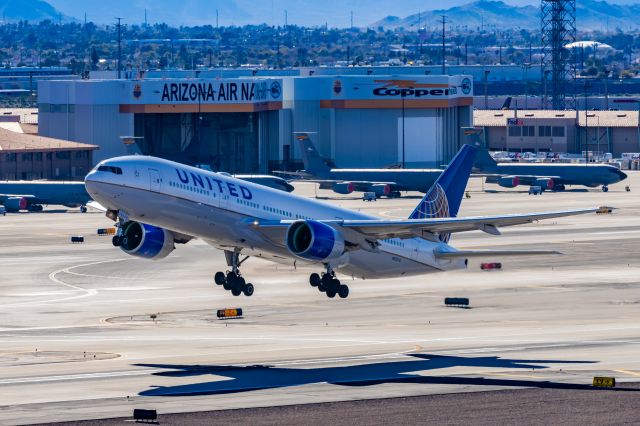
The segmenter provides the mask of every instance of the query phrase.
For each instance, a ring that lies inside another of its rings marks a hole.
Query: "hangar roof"
[[[587,111],[586,116],[584,111],[578,111],[578,125],[585,128],[585,122],[588,127],[638,127],[638,112],[634,111]],[[507,119],[516,117],[516,110],[480,110],[476,109],[473,114],[474,116],[474,125],[486,127],[505,127],[507,124]],[[576,110],[517,110],[517,117],[526,121],[528,119],[551,119],[576,121]]]
[[[13,132],[6,129],[0,128],[0,153],[13,152],[40,152],[96,150],[100,148],[95,145],[86,144],[45,137],[35,135]]]

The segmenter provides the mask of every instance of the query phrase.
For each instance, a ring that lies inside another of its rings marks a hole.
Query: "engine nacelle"
[[[22,210],[27,210],[28,206],[28,200],[24,197],[10,197],[5,200],[4,205],[8,212],[18,212]]]
[[[390,185],[386,184],[375,184],[370,187],[370,191],[375,193],[377,197],[385,196],[389,196],[391,193],[391,189]]]
[[[509,188],[513,188],[517,187],[520,183],[519,178],[518,176],[505,176],[498,179],[498,185],[502,187]]]
[[[132,221],[122,224],[122,231],[118,236],[114,237],[114,245],[117,240],[121,249],[126,253],[133,256],[156,260],[167,257],[175,248],[173,234],[168,230],[150,225]]]
[[[338,259],[344,254],[345,246],[345,242],[343,237],[337,230],[330,226],[320,222],[310,220],[306,221],[297,221],[290,225],[286,234],[286,244],[288,249],[295,255],[306,260],[323,261],[327,259]]]
[[[333,191],[339,194],[350,194],[354,191],[354,187],[353,183],[349,182],[340,182],[342,183],[337,183],[332,187]]]
[[[554,182],[552,178],[539,178],[541,179],[536,179],[534,183],[535,186],[539,186],[544,190],[552,190],[554,187]]]

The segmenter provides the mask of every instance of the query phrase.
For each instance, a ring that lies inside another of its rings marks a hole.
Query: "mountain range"
[[[506,2],[494,0],[444,0],[438,2],[439,10],[425,10],[433,7],[433,3],[422,0],[404,0],[400,3],[383,0],[289,0],[165,0],[105,0],[98,2],[80,2],[76,0],[0,0],[0,12],[4,20],[11,21],[23,20],[38,21],[45,19],[69,21],[87,19],[99,24],[114,23],[116,15],[129,25],[143,23],[146,15],[148,23],[166,23],[173,26],[216,25],[216,15],[221,26],[265,23],[271,25],[292,24],[310,26],[348,27],[352,24],[357,27],[375,27],[416,29],[420,26],[436,27],[441,15],[445,15],[452,26],[515,28],[538,29],[540,20],[539,0],[510,0]],[[640,27],[640,3],[635,0],[578,0],[577,5],[577,25],[579,30],[617,28],[625,30]]]
[[[541,14],[540,7],[531,5],[513,6],[502,1],[492,0],[479,0],[460,6],[444,9],[412,14],[406,17],[389,16],[372,24],[376,26],[381,26],[391,29],[401,27],[408,28],[417,28],[421,26],[428,26],[432,27],[445,15],[450,24],[456,26],[464,25],[473,29],[483,27],[540,29]],[[640,8],[640,3],[620,4],[613,4],[606,1],[596,0],[578,0],[576,4],[576,23],[578,30],[612,30],[619,28],[623,30],[639,28]]]

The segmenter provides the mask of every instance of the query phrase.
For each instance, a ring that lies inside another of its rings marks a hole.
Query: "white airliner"
[[[101,162],[84,178],[87,191],[106,211],[108,217],[119,222],[119,230],[112,242],[128,254],[149,259],[160,259],[169,255],[177,243],[185,243],[194,238],[199,238],[224,251],[230,271],[215,273],[215,282],[236,295],[253,295],[254,287],[241,276],[240,265],[251,256],[291,265],[302,262],[317,264],[324,272],[311,274],[309,283],[330,297],[347,297],[350,289],[336,278],[335,271],[358,278],[376,278],[415,275],[466,268],[469,256],[556,254],[552,251],[459,251],[448,244],[451,233],[478,230],[495,235],[499,234],[498,227],[522,224],[544,219],[595,212],[597,208],[542,213],[456,218],[477,150],[465,144],[406,220],[382,220],[368,215],[208,171],[153,157],[135,156],[118,157]]]

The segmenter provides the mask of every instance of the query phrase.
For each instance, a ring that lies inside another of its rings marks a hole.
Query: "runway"
[[[530,196],[517,190],[484,193],[479,179],[470,181],[470,198],[463,201],[461,216],[566,209],[607,205],[619,208],[614,214],[570,217],[503,230],[500,237],[474,232],[454,236],[451,243],[460,248],[553,249],[565,254],[558,256],[471,260],[467,271],[393,279],[360,281],[342,277],[352,290],[348,300],[329,299],[308,284],[309,267],[289,268],[250,258],[241,271],[257,287],[253,298],[234,297],[213,283],[213,273],[226,269],[223,253],[197,240],[180,247],[166,259],[155,262],[131,258],[112,246],[109,237],[96,236],[96,229],[111,224],[101,213],[10,214],[0,218],[0,307],[0,424],[22,424],[131,416],[132,408],[153,408],[162,414],[429,395],[556,386],[589,386],[594,375],[614,375],[619,382],[640,382],[640,299],[639,266],[640,209],[634,189],[640,187],[640,174],[631,171],[629,181],[611,187],[607,194],[596,190]],[[418,202],[417,197],[370,202],[320,191],[330,202],[389,218],[405,218]],[[243,319],[218,321],[215,310],[227,307],[243,307]],[[442,301],[447,296],[469,296],[472,309],[446,308]],[[502,261],[503,270],[487,272],[479,270],[480,261]],[[313,197],[314,187],[300,183],[295,191]],[[70,244],[70,235],[85,235],[85,244]]]

